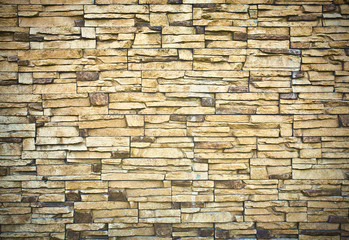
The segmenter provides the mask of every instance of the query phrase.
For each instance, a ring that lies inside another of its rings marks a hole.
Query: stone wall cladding
[[[108,240],[233,239],[342,240],[349,238],[348,207],[349,181],[349,6],[347,0],[71,0],[0,0],[0,208],[1,239],[69,240],[88,239]]]

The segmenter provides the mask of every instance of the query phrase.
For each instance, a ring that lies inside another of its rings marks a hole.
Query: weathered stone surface
[[[91,81],[98,80],[99,78],[99,73],[97,72],[79,71],[81,72],[77,72],[76,75],[78,81]]]
[[[214,236],[214,229],[204,228],[200,228],[199,231],[199,236],[202,237],[210,237]]]
[[[110,191],[108,195],[108,200],[111,201],[127,201],[126,195],[125,192],[119,191]]]
[[[0,203],[1,239],[120,239],[124,240],[177,239],[264,239],[337,240],[347,237],[349,229],[348,218],[349,99],[349,43],[349,5],[344,0],[88,0],[0,0],[0,7]]]
[[[74,223],[92,223],[93,221],[91,212],[79,211],[75,211],[74,214]]]
[[[304,230],[300,230],[300,234],[304,235],[317,236],[335,236],[340,235],[340,231],[338,230],[320,230],[310,229],[306,229]]]
[[[270,231],[266,229],[257,229],[257,232],[256,237],[258,238],[267,239],[271,238]]]
[[[109,102],[108,98],[108,94],[104,93],[90,93],[89,96],[91,105],[96,106],[100,106],[107,105]]]
[[[342,126],[347,127],[349,126],[349,115],[341,115],[339,116]]]
[[[75,201],[73,202],[81,201],[81,194],[79,192],[75,192],[69,191],[71,192],[67,192],[65,196],[67,202],[68,201]]]
[[[307,196],[311,197],[322,196],[340,196],[341,194],[341,193],[340,189],[316,189],[312,190],[304,190],[301,192]]]
[[[347,223],[349,222],[348,217],[344,216],[340,216],[332,215],[330,216],[329,217],[328,222],[333,223]]]
[[[155,235],[161,237],[171,237],[172,235],[172,225],[170,224],[161,223],[157,223],[155,224],[154,225]]]

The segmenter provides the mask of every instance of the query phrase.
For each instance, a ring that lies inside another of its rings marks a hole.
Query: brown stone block
[[[342,216],[330,215],[328,221],[328,222],[333,223],[348,223],[349,221],[348,222],[348,217],[344,216]]]
[[[171,121],[186,122],[187,118],[186,120],[186,116],[182,115],[171,115],[170,118]]]
[[[8,56],[7,59],[7,61],[12,62],[17,62],[18,60],[18,56]]]
[[[17,81],[13,80],[14,81],[11,80],[9,81],[0,81],[0,85],[2,86],[15,85],[17,84]]]
[[[349,115],[339,115],[339,119],[342,126],[347,127],[349,126]]]
[[[346,56],[349,56],[349,48],[346,48],[345,51]]]
[[[89,95],[90,101],[93,106],[100,106],[107,105],[109,101],[108,100],[108,94],[106,93],[90,93]]]
[[[91,223],[93,222],[92,213],[89,211],[75,211],[74,214],[74,223]]]
[[[303,235],[318,236],[335,236],[340,235],[340,230],[327,230],[305,229],[301,229],[300,231],[299,229],[299,234]]]
[[[36,84],[48,84],[53,83],[54,79],[52,78],[35,78],[37,79],[33,79],[33,83]]]
[[[236,189],[240,189],[244,187],[245,185],[242,180],[216,180],[215,183],[215,188],[223,188]]]
[[[269,239],[271,238],[270,231],[265,229],[257,229],[257,233],[256,236],[259,240],[260,238],[263,239]]]
[[[99,79],[99,73],[97,72],[82,71],[78,71],[77,73],[76,71],[77,80],[80,81],[94,81]]]
[[[196,34],[205,34],[205,26],[196,26],[195,29]]]
[[[269,179],[281,179],[279,180],[291,179],[291,175],[289,174],[272,174],[274,175],[269,175]]]
[[[306,75],[305,74],[303,71],[293,71],[292,73],[292,77],[293,79],[302,78]]]
[[[79,129],[79,136],[82,137],[88,137],[88,129]]]
[[[217,229],[216,231],[215,229],[215,238],[225,239],[229,239],[229,231],[227,230],[221,230]]]
[[[21,202],[24,203],[33,203],[38,202],[38,196],[22,196]]]
[[[73,240],[79,240],[80,238],[80,232],[75,231],[71,231],[69,229],[66,233],[66,239]]]
[[[295,55],[300,55],[301,51],[300,50],[292,49],[277,49],[269,48],[271,49],[264,48],[259,50],[264,53],[274,54],[278,54]]]
[[[108,201],[127,201],[126,192],[124,191],[109,191],[108,196]]]
[[[213,237],[214,235],[214,229],[212,228],[200,228],[199,231],[199,236],[202,237]]]
[[[306,143],[314,143],[321,142],[321,137],[303,137],[303,142]]]
[[[192,185],[192,181],[186,180],[182,180],[184,181],[171,181],[172,186],[187,187],[193,186]]]
[[[316,15],[301,15],[297,16],[290,16],[288,17],[288,21],[313,21],[317,20],[318,16]]]
[[[4,176],[8,175],[9,171],[7,167],[0,167],[0,176]]]
[[[76,27],[84,27],[85,25],[85,21],[83,20],[74,20],[74,23]]]
[[[28,42],[29,40],[29,34],[24,32],[15,32],[14,35],[14,39],[15,41]]]
[[[206,107],[214,107],[215,105],[215,99],[211,98],[202,98],[201,101],[201,106]]]
[[[187,121],[192,122],[201,122],[205,121],[205,116],[203,115],[189,115],[191,116],[187,116]]]
[[[336,10],[337,8],[335,4],[326,4],[324,5],[323,6],[323,12],[332,12]]]
[[[172,235],[172,224],[162,223],[158,223],[154,224],[155,235],[161,237],[171,237]]]
[[[205,203],[203,202],[182,202],[181,204],[181,208],[203,208],[205,205]]]
[[[182,4],[183,2],[183,0],[168,0],[168,4]]]
[[[280,99],[292,100],[296,100],[298,97],[298,93],[282,93],[284,94],[280,94]]]
[[[100,164],[92,164],[92,171],[95,173],[101,173],[102,167],[102,165]]]
[[[142,137],[132,137],[131,142],[144,142],[153,143],[155,140],[155,138],[151,137],[146,137],[140,136]]]
[[[170,21],[169,26],[178,26],[189,27],[193,26],[193,22],[190,20],[188,21],[177,21],[171,22]]]
[[[40,36],[30,35],[29,37],[29,41],[34,42],[43,42],[44,40],[44,36]]]
[[[30,62],[29,60],[19,60],[17,62],[19,67],[20,66],[27,66],[31,63]]]
[[[0,142],[16,143],[20,143],[22,142],[22,138],[10,137],[5,137],[7,138],[3,137],[0,137]]]
[[[229,93],[240,92],[248,92],[248,87],[236,86],[230,86],[228,90]]]
[[[200,3],[196,4],[193,4],[193,8],[210,8],[212,11],[219,6],[219,4],[211,3]]]
[[[71,192],[67,192],[65,195],[66,201],[73,201],[73,202],[77,201],[81,201],[81,195],[79,191],[78,192],[76,191],[69,191]]]
[[[286,40],[290,39],[290,37],[289,35],[275,34],[255,34],[251,35],[248,35],[249,40],[250,39],[259,40]]]
[[[126,158],[130,157],[130,153],[126,151],[114,151],[116,152],[112,152],[112,157],[115,158]]]
[[[302,193],[307,196],[311,197],[322,196],[341,196],[341,190],[339,189],[312,189],[310,190],[302,190]]]
[[[249,36],[245,33],[241,32],[234,32],[233,35],[233,40],[240,41],[247,41],[248,37]]]

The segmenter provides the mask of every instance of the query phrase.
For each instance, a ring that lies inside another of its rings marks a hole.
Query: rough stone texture
[[[0,0],[0,239],[8,240],[19,239],[39,240],[78,239],[132,240],[251,239],[334,240],[348,239],[349,153],[349,8],[347,0],[24,0]]]
[[[96,106],[100,106],[107,105],[108,103],[108,94],[104,93],[91,93],[89,94],[90,100],[91,105]]]

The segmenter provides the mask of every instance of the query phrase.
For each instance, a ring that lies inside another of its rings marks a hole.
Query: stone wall
[[[0,206],[1,239],[43,239],[146,240],[243,239],[334,240],[349,239],[348,207],[349,177],[349,6],[346,0],[12,0],[0,0],[0,158]]]

